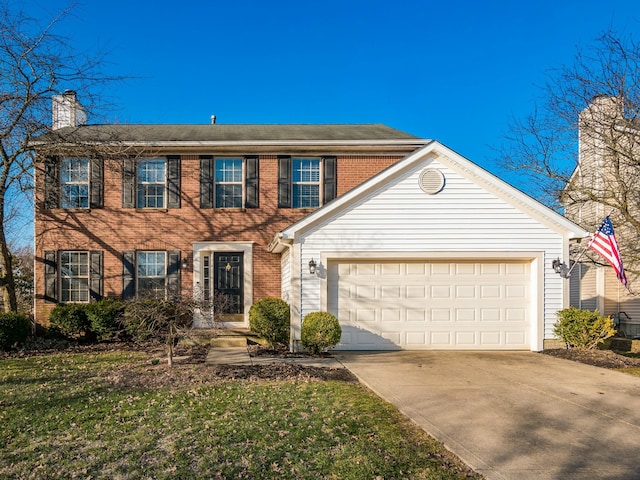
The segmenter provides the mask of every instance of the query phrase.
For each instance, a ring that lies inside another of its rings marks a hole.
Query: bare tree
[[[532,193],[549,206],[558,209],[564,208],[566,215],[588,230],[594,231],[605,216],[610,213],[628,270],[640,274],[640,44],[631,37],[621,37],[609,30],[586,48],[578,50],[572,63],[551,71],[548,82],[541,90],[541,96],[534,112],[525,119],[513,119],[500,152],[501,158],[506,166],[532,182],[537,188]],[[595,263],[602,261],[596,256],[588,255]]]
[[[51,130],[51,97],[69,88],[81,93],[86,101],[84,108],[91,110],[98,95],[98,87],[115,78],[108,78],[101,73],[101,66],[104,56],[100,54],[89,56],[75,51],[69,39],[54,32],[63,19],[70,15],[73,5],[45,24],[19,10],[13,10],[10,2],[2,0],[0,4],[0,268],[0,287],[3,297],[5,310],[17,311],[18,306],[13,257],[9,244],[9,214],[18,197],[18,192],[33,189],[34,154],[31,147],[33,139]]]

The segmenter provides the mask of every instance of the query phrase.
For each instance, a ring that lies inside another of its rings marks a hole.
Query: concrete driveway
[[[489,479],[640,479],[640,378],[616,372],[530,352],[490,352],[396,351],[392,352],[335,352],[335,356],[365,384],[382,397],[393,404],[475,470]]]

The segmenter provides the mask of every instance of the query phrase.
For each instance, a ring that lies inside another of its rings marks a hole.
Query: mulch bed
[[[20,358],[57,353],[96,353],[119,351],[146,352],[147,357],[144,361],[118,367],[107,375],[106,379],[116,388],[133,388],[176,387],[226,381],[338,381],[357,382],[356,377],[345,368],[318,367],[274,361],[272,364],[239,366],[235,365],[214,365],[205,363],[210,346],[203,345],[178,345],[174,353],[174,364],[172,368],[167,367],[165,345],[157,342],[138,343],[132,342],[123,342],[88,344],[76,344],[65,342],[41,342],[28,348],[9,352],[0,352],[0,358]],[[624,355],[608,350],[548,349],[540,353],[609,369],[640,368],[640,355]],[[271,357],[277,359],[310,356],[303,353],[291,353],[285,349],[275,350],[259,345],[248,346],[250,356]]]

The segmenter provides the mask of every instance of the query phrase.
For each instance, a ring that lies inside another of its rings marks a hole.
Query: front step
[[[259,343],[263,344],[266,342],[248,329],[240,328],[220,328],[214,330],[196,329],[192,330],[188,336],[193,342],[203,345],[210,345],[217,348],[225,348],[240,347],[245,348],[250,343]]]

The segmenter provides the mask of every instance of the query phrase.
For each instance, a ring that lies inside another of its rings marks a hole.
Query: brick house
[[[281,297],[290,304],[292,348],[297,349],[304,315],[318,309],[336,314],[344,332],[337,349],[428,349],[541,350],[552,337],[557,311],[569,305],[568,282],[553,271],[552,260],[569,256],[569,241],[588,237],[588,232],[438,142],[427,140],[381,125],[85,125],[73,92],[54,98],[54,129],[33,144],[37,154],[35,236],[37,321],[46,325],[49,312],[57,302],[88,302],[104,297],[124,298],[149,292],[162,295],[178,293],[207,299],[221,292],[233,302],[228,323],[248,327],[248,310],[255,301],[266,296]],[[206,317],[195,315],[196,326],[204,326]]]
[[[275,234],[390,166],[423,145],[427,141],[383,125],[231,125],[217,124],[189,125],[84,125],[85,116],[72,91],[53,99],[53,130],[33,143],[36,154],[35,258],[35,315],[38,323],[47,325],[49,312],[59,302],[90,302],[104,297],[125,298],[145,292],[210,295],[225,293],[233,300],[233,321],[248,326],[248,309],[254,301],[267,296],[281,296],[280,257],[267,249]]]

